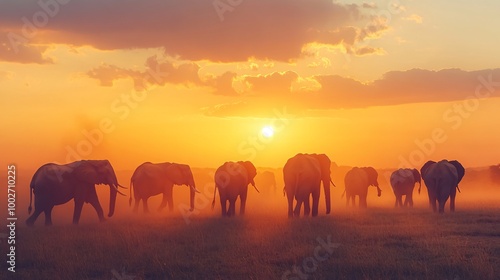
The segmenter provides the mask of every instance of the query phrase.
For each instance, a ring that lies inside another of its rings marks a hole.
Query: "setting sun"
[[[261,132],[264,137],[269,138],[273,137],[274,133],[274,129],[270,126],[266,126],[262,128]]]

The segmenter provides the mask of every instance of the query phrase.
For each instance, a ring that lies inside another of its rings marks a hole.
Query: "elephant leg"
[[[450,193],[450,211],[453,212],[455,211],[455,199],[456,193],[452,193],[451,195]]]
[[[295,217],[299,217],[300,215],[300,210],[303,202],[304,201],[300,199],[296,199],[297,201],[294,211],[294,215]]]
[[[142,199],[143,203],[143,209],[144,213],[149,213],[148,202],[148,198],[150,197],[146,197]]]
[[[319,190],[317,193],[313,193],[312,198],[313,199],[312,204],[312,217],[316,217],[318,215],[319,201],[319,196],[320,198]]]
[[[245,210],[246,204],[247,194],[245,193],[241,195],[240,196],[240,215],[244,215],[245,214]]]
[[[140,198],[135,197],[134,207],[133,211],[135,212],[133,213],[138,213],[139,204],[140,200]]]
[[[226,209],[227,205],[227,203],[226,199],[221,198],[220,201],[221,205],[221,209],[222,213],[221,213],[223,217],[227,216],[227,214],[228,214]]]
[[[230,216],[234,216],[235,214],[235,205],[236,199],[231,199],[229,202],[229,207],[228,214],[229,218]]]
[[[77,225],[79,221],[81,214],[82,209],[84,201],[82,198],[76,198],[75,196],[74,200],[75,202],[73,220],[73,224]]]
[[[433,210],[433,212],[436,212],[437,211],[436,198],[435,196],[430,196],[429,199],[430,206]]]
[[[360,194],[359,199],[359,207],[362,208],[367,208],[367,196],[365,195],[361,196]]]
[[[348,195],[346,195],[346,207],[350,206],[349,205],[350,196]]]
[[[52,224],[51,213],[54,206],[50,206],[48,207],[44,210],[45,218],[45,226],[51,226]]]
[[[167,191],[167,197],[168,207],[170,212],[173,212],[174,208],[173,199],[173,186],[170,186]]]
[[[163,210],[167,205],[168,203],[168,209],[170,212],[174,211],[174,199],[172,195],[173,193],[173,186],[167,186],[167,188],[163,194],[163,198],[159,207],[158,210],[159,211]]]
[[[410,192],[410,193],[406,195],[406,200],[408,200],[408,203],[411,208],[413,207],[413,201],[412,192]]]
[[[158,213],[159,212],[164,209],[167,205],[168,201],[166,197],[167,196],[164,192],[162,199],[162,201],[158,209]]]
[[[97,194],[95,188],[89,194],[89,198],[88,196],[87,200],[93,207],[96,211],[99,219],[101,222],[105,221],[103,210],[99,202]]]
[[[303,201],[304,205],[304,216],[309,216],[310,212],[310,195],[307,195],[306,199]]]
[[[287,194],[288,206],[288,216],[289,218],[293,217],[293,195],[291,195]]]
[[[352,195],[351,197],[351,201],[352,207],[355,207],[355,195]]]
[[[26,220],[26,224],[29,226],[33,226],[35,222],[38,217],[43,211],[38,208],[35,207],[35,210],[33,214]]]
[[[405,196],[404,207],[407,207],[409,204],[409,198],[408,194],[406,195]]]

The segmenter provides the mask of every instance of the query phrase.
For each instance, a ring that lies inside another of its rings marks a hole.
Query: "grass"
[[[367,211],[345,210],[313,218],[288,219],[283,215],[249,214],[243,217],[221,219],[215,215],[194,217],[188,226],[179,215],[146,218],[142,215],[127,219],[111,219],[104,223],[92,223],[75,226],[59,223],[51,227],[43,227],[43,216],[34,228],[18,227],[18,234],[16,279],[250,279],[281,279],[285,272],[291,271],[294,265],[301,267],[309,261],[310,273],[305,273],[309,279],[497,279],[500,274],[500,217],[496,208],[486,209],[463,209],[453,214],[448,213],[441,215],[430,213],[428,209],[409,209],[397,211],[389,208],[375,208]],[[317,238],[327,239],[329,235],[332,242],[340,244],[324,261],[311,262],[318,243]],[[301,279],[289,277],[283,279]]]

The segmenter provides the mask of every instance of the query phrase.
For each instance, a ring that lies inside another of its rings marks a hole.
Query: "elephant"
[[[432,161],[425,162],[420,171],[423,179],[428,191],[429,203],[435,213],[437,211],[436,200],[439,204],[439,213],[444,213],[444,207],[449,197],[450,199],[450,211],[455,212],[455,198],[457,189],[460,191],[458,187],[459,182],[460,182],[465,174],[465,169],[458,161],[454,160],[450,161],[446,160],[442,160],[438,162]]]
[[[239,195],[240,199],[240,215],[244,215],[248,189],[248,184],[251,184],[259,193],[259,191],[255,184],[254,179],[257,173],[254,165],[249,161],[240,161],[236,162],[226,162],[216,170],[214,177],[215,184],[214,197],[212,203],[212,209],[214,209],[217,189],[219,189],[219,195],[221,206],[221,212],[223,217],[230,217],[235,215],[235,202]],[[226,210],[227,201],[229,201],[229,208]]]
[[[302,204],[304,204],[304,216],[308,216],[310,212],[310,196],[312,196],[312,216],[316,217],[318,213],[321,183],[322,181],[325,195],[326,209],[326,214],[329,214],[331,210],[330,185],[331,180],[330,175],[330,168],[331,162],[327,155],[323,154],[298,154],[287,160],[283,169],[284,183],[285,185],[283,190],[284,194],[286,193],[288,204],[288,217],[299,217]],[[296,199],[296,205],[293,209],[293,200]]]
[[[493,184],[500,184],[500,164],[496,165],[493,165],[489,167],[491,180]]]
[[[45,225],[52,225],[51,213],[54,206],[63,204],[73,199],[75,203],[73,217],[73,224],[78,224],[84,202],[89,203],[94,207],[101,222],[105,221],[103,214],[103,210],[99,202],[95,186],[97,184],[105,184],[110,186],[110,200],[108,217],[112,217],[114,213],[117,193],[125,195],[118,190],[118,187],[126,188],[119,184],[113,168],[108,160],[82,160],[63,165],[52,163],[45,164],[38,169],[33,176],[30,185],[30,205],[27,212],[31,213],[32,207],[32,195],[35,194],[35,211],[26,221],[27,226],[33,226],[38,216],[43,212],[45,213]]]
[[[402,200],[402,196],[405,195],[405,200],[404,204],[405,208],[408,205],[413,208],[413,191],[415,183],[419,183],[418,193],[420,193],[421,187],[421,177],[419,171],[416,169],[402,168],[395,171],[391,174],[390,181],[393,190],[396,198],[395,207],[403,206]]]
[[[369,185],[377,187],[378,198],[381,196],[381,190],[378,183],[378,174],[376,170],[372,167],[354,167],[346,173],[344,180],[345,186],[346,202],[346,206],[349,206],[349,200],[352,200],[352,206],[355,206],[355,196],[358,195],[359,197],[359,208],[367,208],[367,195]]]
[[[275,175],[273,172],[269,171],[263,171],[263,172],[256,175],[255,180],[256,184],[260,187],[260,189],[263,193],[267,193],[269,195],[275,195],[276,193],[276,186],[277,188]]]
[[[189,165],[183,164],[166,162],[162,163],[157,163],[145,162],[136,168],[132,176],[130,184],[130,194],[129,205],[131,205],[133,200],[132,193],[132,188],[135,199],[134,212],[138,212],[139,203],[142,199],[144,213],[149,213],[148,202],[149,197],[163,194],[162,202],[158,209],[159,212],[164,209],[168,203],[169,211],[173,211],[173,185],[187,185],[190,189],[190,194],[189,198],[190,202],[190,211],[194,211],[194,205],[195,193],[199,192],[196,188],[192,172]]]

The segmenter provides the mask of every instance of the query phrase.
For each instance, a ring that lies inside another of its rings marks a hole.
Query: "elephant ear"
[[[372,167],[367,167],[363,168],[365,172],[366,172],[368,176],[368,180],[370,184],[378,187],[378,174],[376,170]]]
[[[322,175],[322,179],[330,180],[330,173],[331,173],[330,169],[331,165],[331,161],[326,154],[311,154],[320,164],[321,173]]]
[[[421,167],[420,172],[421,176],[424,177],[426,176],[426,173],[430,166],[436,163],[435,161],[429,161],[427,162]]]
[[[412,168],[412,171],[415,184],[416,182],[421,183],[421,176],[418,170],[414,168],[413,170]]]
[[[97,184],[101,183],[99,179],[99,174],[97,170],[96,164],[91,161],[85,160],[84,161],[80,161],[79,164],[74,167],[73,171],[74,175],[74,179],[75,178],[79,181],[85,182],[93,184]]]
[[[449,163],[453,165],[456,169],[457,170],[458,178],[457,184],[461,181],[465,174],[465,169],[458,161],[454,160],[453,161],[449,161]]]
[[[247,173],[248,182],[250,183],[253,182],[255,175],[256,177],[257,171],[254,165],[249,161],[241,161],[243,162],[238,162],[246,169]]]

